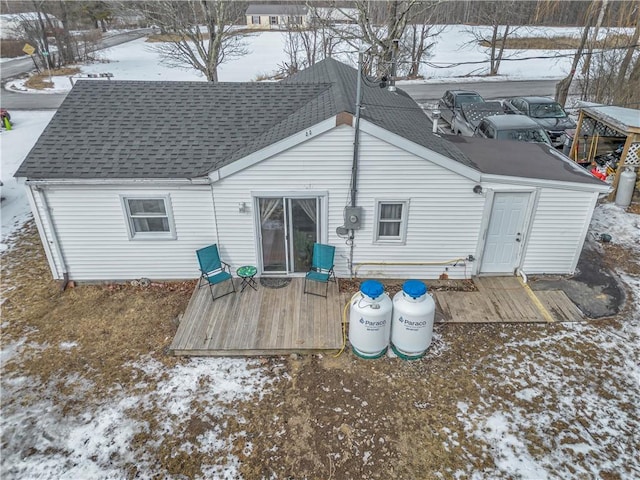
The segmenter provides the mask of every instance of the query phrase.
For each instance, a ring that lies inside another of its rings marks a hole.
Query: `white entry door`
[[[525,221],[530,197],[530,193],[495,193],[482,258],[481,273],[499,273],[512,274],[519,263],[524,237]]]

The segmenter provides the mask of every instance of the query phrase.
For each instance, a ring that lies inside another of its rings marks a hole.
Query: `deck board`
[[[434,293],[438,311],[436,317],[445,323],[489,323],[508,322],[541,323],[548,321],[516,277],[476,277],[474,282],[478,288],[477,292],[438,291]],[[533,292],[555,321],[578,321],[584,318],[580,311],[562,291],[536,291]]]
[[[286,354],[292,352],[315,352],[340,349],[342,344],[341,321],[339,310],[339,294],[334,283],[330,284],[328,298],[303,294],[303,278],[294,278],[286,287],[275,289],[258,286],[257,292],[250,288],[212,301],[208,287],[196,288],[183,316],[170,349],[177,355],[204,355],[213,356]],[[215,291],[217,296],[225,291]]]
[[[535,291],[535,293],[544,306],[555,319],[559,321],[580,321],[584,320],[584,315],[580,310],[568,297],[563,291],[555,291]]]
[[[256,291],[250,288],[212,301],[208,286],[196,288],[183,316],[170,349],[177,355],[239,356],[318,352],[341,349],[342,341],[342,309],[352,296],[344,293],[340,294],[336,283],[330,282],[327,298],[304,293],[304,278],[294,278],[287,286],[280,288],[267,288],[259,284]],[[436,321],[446,323],[546,322],[545,316],[516,277],[474,277],[478,290],[473,292],[435,291],[433,295],[436,302]],[[537,291],[533,293],[555,321],[577,321],[585,319],[583,314],[562,291]],[[216,286],[215,294],[220,295],[228,286]],[[317,288],[324,285],[311,285]]]

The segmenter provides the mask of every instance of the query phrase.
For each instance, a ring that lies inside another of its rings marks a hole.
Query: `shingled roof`
[[[314,125],[341,112],[354,113],[357,70],[332,59],[327,59],[279,83],[142,82],[138,81],[78,81],[15,175],[36,179],[79,178],[192,178],[201,177],[247,155]],[[454,145],[431,133],[431,123],[414,101],[402,91],[392,92],[364,80],[362,118],[414,142],[474,168],[474,164]]]

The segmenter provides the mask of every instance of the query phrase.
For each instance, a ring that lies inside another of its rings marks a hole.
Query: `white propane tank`
[[[351,299],[349,326],[349,339],[354,353],[361,358],[370,359],[378,358],[386,353],[389,343],[392,309],[392,301],[384,291],[383,285],[375,280],[367,280],[361,284],[360,291]]]
[[[628,167],[620,175],[615,200],[615,204],[626,209],[631,203],[636,179],[636,174],[633,169],[633,167]]]
[[[414,360],[423,356],[431,343],[433,334],[433,328],[435,316],[435,303],[431,295],[427,294],[427,286],[419,280],[408,280],[403,285],[403,289],[393,297],[393,310],[391,336],[391,345],[393,352],[401,358],[407,360]]]

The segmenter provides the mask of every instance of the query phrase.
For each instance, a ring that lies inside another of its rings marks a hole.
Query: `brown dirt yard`
[[[172,357],[167,351],[195,282],[148,285],[82,285],[62,292],[52,278],[32,221],[19,232],[11,249],[2,254],[2,456],[0,467],[2,478],[307,479],[533,479],[640,478],[639,286],[636,252],[626,250],[633,268],[626,268],[619,245],[612,245],[616,255],[602,257],[619,276],[629,295],[624,311],[615,318],[571,324],[535,324],[436,325],[433,345],[422,360],[407,362],[389,356],[373,361],[360,360],[348,351],[336,358],[332,354],[250,359],[187,359]]]

